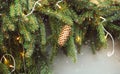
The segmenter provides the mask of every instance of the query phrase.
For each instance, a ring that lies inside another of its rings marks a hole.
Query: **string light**
[[[25,17],[29,16],[30,15],[34,12],[35,8],[35,7],[38,3],[39,6],[43,6],[39,3],[41,0],[37,0],[39,1],[36,1],[30,13],[28,13]]]
[[[81,40],[80,36],[76,36],[76,39],[75,39],[78,44]]]
[[[19,36],[15,39],[18,40],[20,39],[20,36]]]
[[[20,53],[23,58],[25,56],[24,51]]]
[[[3,56],[4,60],[4,63],[7,65],[9,63],[7,59]]]
[[[108,32],[105,37],[105,40],[108,36]]]
[[[109,35],[112,41],[113,46],[112,50],[113,48],[112,52],[108,52],[107,55],[109,57],[111,57],[114,53],[115,52],[114,47],[115,47],[114,40],[113,36],[105,29],[103,25],[102,26],[103,30],[107,33],[106,37],[107,39],[107,35]],[[103,19],[102,23],[106,21],[106,19],[102,17],[99,18]]]
[[[3,58],[5,62],[9,62],[8,61],[5,57],[6,56],[10,56],[11,57],[13,61],[13,65],[9,65],[9,67],[13,68],[11,71],[11,73],[15,71],[15,66],[16,66],[14,57],[10,54],[4,54],[1,59],[0,62],[2,62]]]
[[[10,68],[14,68],[14,66],[13,65],[9,65]]]
[[[56,5],[56,7],[57,5],[59,9],[63,8],[58,4],[64,1],[62,0],[61,0],[57,2]]]

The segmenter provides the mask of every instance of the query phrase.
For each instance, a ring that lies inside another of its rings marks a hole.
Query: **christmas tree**
[[[94,53],[102,47],[105,47],[108,36],[112,39],[113,45],[113,51],[109,54],[107,55],[109,56],[113,55],[114,51],[114,39],[116,38],[120,39],[120,4],[119,0],[107,0],[103,1],[99,0],[95,3],[89,0],[0,0],[0,56],[1,60],[0,63],[1,71],[0,69],[0,74],[10,74],[8,73],[17,74],[52,74],[52,70],[51,72],[50,67],[51,64],[58,52],[58,50],[62,50],[66,56],[70,57],[75,63],[77,60],[77,53],[80,53],[80,48],[85,41],[90,40],[91,48],[93,52]]]

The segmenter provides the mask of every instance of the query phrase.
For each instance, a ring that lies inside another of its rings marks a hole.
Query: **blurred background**
[[[64,53],[61,52],[59,53],[56,58],[53,65],[53,73],[56,74],[120,74],[120,69],[119,71],[120,67],[120,44],[118,40],[115,41],[115,52],[113,56],[109,57],[108,58],[107,53],[112,51],[112,45],[111,40],[106,41],[108,42],[107,48],[103,48],[99,51],[95,53],[97,54],[93,54],[91,51],[91,49],[89,45],[83,45],[81,49],[81,54],[78,54],[77,58],[78,56],[78,59],[76,63],[74,63],[70,60],[72,59],[70,59],[64,55],[60,55]]]

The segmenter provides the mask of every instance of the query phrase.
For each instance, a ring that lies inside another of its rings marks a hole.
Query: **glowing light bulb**
[[[24,52],[22,52],[20,53],[23,58],[25,56]]]
[[[4,56],[4,64],[6,64],[6,66],[9,62]]]
[[[16,40],[19,40],[20,38],[21,37],[17,37]]]
[[[78,44],[81,40],[80,36],[76,36],[76,39],[75,39]]]
[[[58,7],[60,10],[62,8],[59,4]]]
[[[13,65],[9,65],[10,68],[14,68],[14,66]]]
[[[105,40],[108,36],[108,32],[105,37]]]

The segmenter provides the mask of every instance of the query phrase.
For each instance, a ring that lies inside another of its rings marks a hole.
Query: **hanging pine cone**
[[[71,26],[67,25],[66,25],[62,27],[58,40],[58,44],[61,46],[65,46],[64,45],[66,42],[70,34],[71,28]]]

